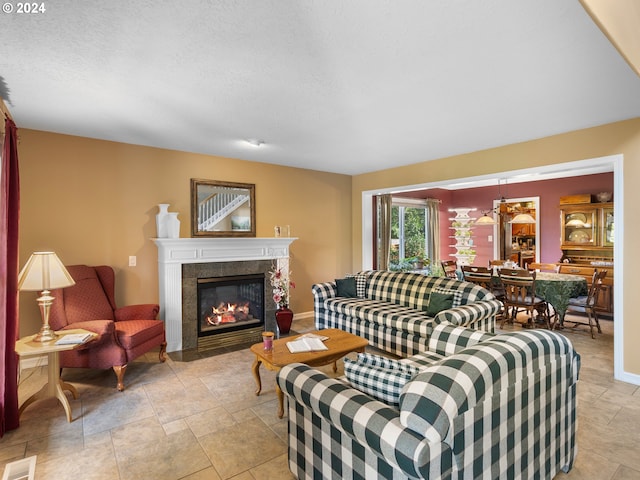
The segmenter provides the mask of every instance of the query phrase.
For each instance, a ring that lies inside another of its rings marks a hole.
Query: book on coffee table
[[[322,342],[329,338],[327,337],[311,334],[307,334],[299,337],[295,340],[287,342],[287,346],[290,352],[295,353],[328,350],[328,347]]]

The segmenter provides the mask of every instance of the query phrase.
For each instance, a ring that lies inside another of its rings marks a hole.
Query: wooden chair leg
[[[599,321],[598,315],[596,310],[593,310],[594,319],[596,324],[598,333],[602,333],[601,327]]]
[[[594,321],[592,317],[593,314],[592,313],[590,309],[587,309],[586,312],[588,319],[589,326],[592,339],[595,339],[594,328]]]
[[[163,342],[160,346],[159,359],[160,362],[164,363],[166,360],[166,352],[167,342]]]
[[[123,391],[124,389],[124,377],[126,370],[127,366],[126,364],[122,366],[113,366],[113,369],[117,377],[117,390],[119,391]]]

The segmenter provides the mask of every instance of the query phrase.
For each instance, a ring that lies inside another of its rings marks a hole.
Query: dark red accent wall
[[[492,208],[494,199],[499,199],[502,194],[505,198],[540,197],[540,210],[538,214],[540,221],[540,230],[539,234],[541,258],[537,261],[553,263],[559,261],[562,254],[560,247],[560,225],[559,202],[562,196],[588,193],[594,195],[600,192],[613,192],[613,173],[598,174],[532,182],[494,186],[455,190],[434,189],[403,193],[396,196],[416,198],[435,198],[441,200],[440,220],[441,234],[441,259],[446,260],[456,251],[452,246],[455,242],[451,237],[450,218],[455,215],[447,210],[451,208],[477,208],[470,215],[477,219],[483,212]],[[474,227],[473,234],[474,246],[476,250],[476,258],[474,264],[484,266],[493,258],[493,241],[488,241],[488,236],[493,234],[493,227]]]

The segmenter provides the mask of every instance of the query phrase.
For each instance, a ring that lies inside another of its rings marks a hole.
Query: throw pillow
[[[345,278],[355,278],[356,284],[356,289],[357,297],[362,298],[366,298],[366,287],[367,279],[369,274],[366,272],[360,272],[355,274],[347,274]]]
[[[393,407],[398,408],[400,395],[403,388],[406,383],[419,373],[419,369],[415,368],[410,371],[405,371],[395,368],[385,368],[371,365],[345,358],[344,361],[344,369],[346,377],[353,387],[368,395]]]
[[[356,285],[356,280],[353,276],[348,278],[340,279],[335,279],[336,284],[337,288],[337,296],[341,297],[352,298],[357,298]]]
[[[453,302],[452,306],[453,308],[461,306],[463,302],[463,298],[464,292],[461,290],[451,290],[439,287],[434,287],[432,293],[434,292],[442,294],[453,294]]]
[[[438,314],[440,311],[445,310],[452,308],[454,300],[454,295],[451,293],[441,293],[434,291],[430,293],[429,302],[426,309],[426,314],[432,317]]]

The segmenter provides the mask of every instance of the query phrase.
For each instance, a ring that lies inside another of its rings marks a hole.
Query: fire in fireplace
[[[198,337],[213,335],[220,333],[258,327],[264,325],[264,313],[265,309],[264,296],[264,274],[250,274],[252,275],[229,276],[209,278],[198,278],[197,283],[198,305],[199,318],[198,323]]]

